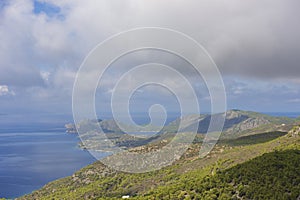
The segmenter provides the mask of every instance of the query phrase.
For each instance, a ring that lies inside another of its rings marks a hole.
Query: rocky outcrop
[[[270,121],[266,119],[262,118],[246,118],[246,119],[240,122],[241,123],[233,124],[230,128],[226,129],[227,134],[228,133],[237,133],[242,132],[249,129],[253,129],[258,127],[262,125],[265,125],[270,124]]]
[[[289,135],[293,136],[294,137],[300,136],[300,125],[298,126],[293,127],[293,129],[289,131]]]

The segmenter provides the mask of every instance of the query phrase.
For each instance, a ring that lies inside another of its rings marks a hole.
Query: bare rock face
[[[292,130],[289,131],[289,134],[294,137],[300,136],[300,124],[299,126],[295,126]]]
[[[232,126],[233,127],[226,130],[228,132],[236,133],[244,131],[250,129],[256,128],[262,125],[265,125],[270,123],[267,119],[261,118],[248,118],[243,121]]]
[[[231,110],[227,112],[226,113],[226,119],[230,120],[233,119],[239,118],[243,115],[237,111]]]

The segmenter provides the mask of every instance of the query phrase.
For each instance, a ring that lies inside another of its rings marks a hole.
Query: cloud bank
[[[71,96],[73,83],[78,69],[84,58],[93,47],[111,35],[133,28],[149,26],[170,28],[180,31],[193,37],[206,48],[218,66],[225,80],[229,102],[229,107],[266,111],[271,110],[300,110],[298,103],[300,92],[300,55],[300,27],[298,23],[300,2],[296,0],[248,0],[244,1],[236,0],[225,1],[213,0],[200,0],[184,1],[180,0],[150,1],[118,0],[83,1],[77,0],[5,0],[0,2],[0,76],[1,94],[13,91],[15,95],[6,96],[0,95],[0,100],[8,112],[15,112],[17,107],[25,112],[31,109],[23,107],[35,107],[35,112],[56,112],[71,113]],[[149,60],[149,52],[138,54],[139,57],[125,60],[123,64],[130,65],[135,63],[138,58],[142,61]],[[114,80],[114,75],[118,74],[118,65],[107,80],[104,91],[110,92],[112,84],[109,80]],[[201,98],[205,99],[207,94],[200,94]],[[166,59],[173,60],[169,57],[164,57],[160,60]],[[12,101],[7,98],[20,99]]]

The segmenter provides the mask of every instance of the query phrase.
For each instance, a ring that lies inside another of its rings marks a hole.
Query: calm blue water
[[[63,177],[71,175],[74,172],[85,166],[94,162],[95,160],[89,153],[78,148],[77,144],[79,140],[76,135],[67,134],[62,131],[53,131],[51,132],[15,132],[17,133],[9,132],[10,133],[4,132],[0,133],[0,197],[11,198],[17,197],[38,189],[50,181]]]
[[[300,112],[266,112],[264,113],[272,116],[284,117],[295,118],[296,118],[300,117]]]

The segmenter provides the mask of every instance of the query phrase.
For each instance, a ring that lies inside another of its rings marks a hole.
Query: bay
[[[83,167],[96,161],[88,152],[77,147],[79,140],[76,134],[68,134],[62,131],[40,132],[19,132],[21,131],[15,132],[0,132],[0,197],[9,198],[14,198],[31,192],[40,188],[49,182],[63,177],[71,175],[76,171]]]

